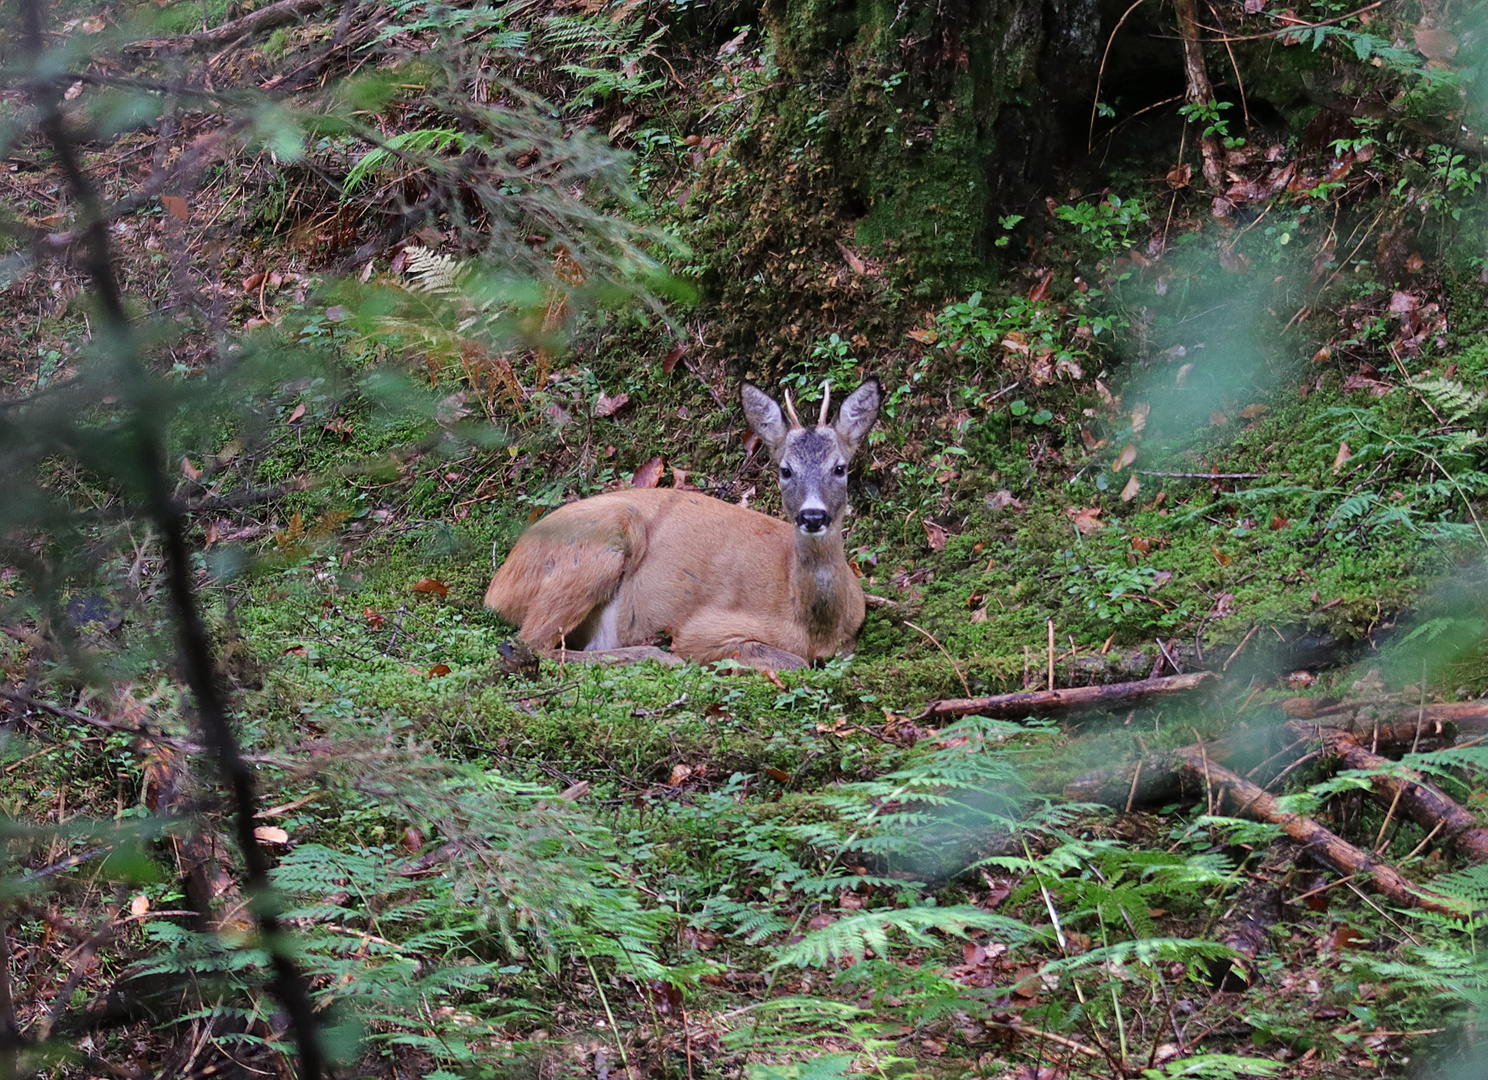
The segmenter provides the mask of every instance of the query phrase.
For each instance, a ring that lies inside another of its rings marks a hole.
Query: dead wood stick
[[[128,52],[203,51],[227,45],[243,37],[283,26],[315,13],[327,5],[327,0],[278,0],[276,2],[215,27],[193,34],[134,42],[128,46]]]
[[[1190,105],[1200,108],[1208,108],[1216,99],[1208,74],[1198,27],[1195,0],[1174,0],[1174,8],[1183,45],[1188,100]],[[1216,191],[1223,191],[1224,177],[1220,144],[1212,131],[1204,134],[1202,126],[1199,140],[1203,174],[1210,187]],[[1189,118],[1200,125],[1206,123],[1200,116]]]
[[[1488,831],[1473,814],[1414,770],[1404,770],[1405,779],[1389,775],[1376,775],[1370,778],[1374,796],[1381,802],[1399,806],[1412,820],[1425,829],[1442,829],[1449,843],[1476,862],[1488,862]],[[1356,736],[1344,732],[1319,728],[1294,720],[1285,725],[1286,730],[1301,737],[1322,738],[1326,748],[1347,768],[1378,773],[1393,767],[1396,763],[1362,746]]]
[[[1152,699],[1194,690],[1219,677],[1214,672],[1196,672],[1182,675],[1103,685],[1011,693],[991,696],[931,701],[912,721],[919,723],[975,714],[992,718],[1017,719],[1030,715],[1102,708],[1131,707]]]
[[[1362,721],[1376,719],[1382,722],[1415,724],[1419,720],[1424,724],[1423,733],[1439,735],[1444,724],[1452,724],[1463,734],[1488,734],[1488,701],[1420,704],[1409,704],[1399,700],[1371,701],[1340,701],[1323,698],[1291,698],[1280,701],[1280,708],[1289,718],[1311,720],[1325,717],[1350,716]],[[1360,730],[1367,729],[1367,724],[1359,723]]]
[[[1302,724],[1294,731],[1284,724],[1268,736],[1263,733],[1206,743],[1205,752],[1211,762],[1229,763],[1240,769],[1259,761],[1263,765],[1288,761],[1304,753],[1307,746],[1317,741],[1319,727],[1327,731],[1350,732],[1377,739],[1377,745],[1384,748],[1409,749],[1416,732],[1414,721],[1389,724],[1360,725],[1351,716],[1331,716]],[[1065,799],[1123,807],[1129,803],[1136,808],[1163,802],[1188,794],[1199,794],[1184,787],[1185,775],[1175,749],[1147,752],[1138,760],[1097,769],[1070,780],[1064,788]],[[1432,744],[1452,737],[1454,730],[1448,725],[1441,734],[1431,734]],[[1266,756],[1275,747],[1276,752]]]
[[[1313,819],[1281,809],[1276,798],[1237,774],[1201,755],[1196,747],[1177,751],[1184,770],[1213,784],[1236,805],[1238,812],[1278,825],[1291,838],[1305,847],[1316,858],[1340,873],[1370,879],[1378,891],[1395,903],[1456,917],[1464,917],[1469,913],[1456,901],[1411,882],[1392,865],[1376,859],[1324,827]]]

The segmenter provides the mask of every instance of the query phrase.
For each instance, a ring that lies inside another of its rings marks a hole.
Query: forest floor
[[[1480,815],[1483,719],[1434,708],[1488,695],[1482,578],[1488,298],[1469,197],[1443,177],[1437,206],[1468,210],[1468,223],[1394,236],[1383,166],[1356,152],[1306,155],[1286,141],[1235,150],[1232,169],[1254,187],[1249,213],[1225,222],[1182,164],[1186,137],[1179,120],[1144,135],[1168,155],[1072,168],[1043,206],[1004,227],[1014,242],[984,279],[933,302],[846,242],[805,269],[880,312],[881,337],[828,327],[752,367],[715,346],[724,316],[704,300],[579,315],[564,349],[475,362],[360,323],[332,282],[372,203],[339,198],[313,168],[282,167],[268,149],[223,159],[186,204],[170,194],[111,230],[132,299],[168,319],[181,289],[266,357],[316,348],[322,358],[253,399],[251,423],[182,412],[176,495],[191,508],[203,594],[240,735],[258,770],[264,842],[333,1052],[359,1075],[576,1077],[746,1075],[759,1080],[821,1080],[847,1074],[1017,1077],[1443,1076],[1470,1051],[1484,972],[1475,944],[1488,878],[1451,829],[1406,814],[1398,764],[1344,769],[1318,718],[1342,700],[1358,746],[1400,758]],[[145,529],[102,560],[105,585],[67,581],[42,600],[24,566],[0,566],[3,814],[38,831],[14,846],[9,978],[19,1027],[76,1005],[54,1075],[196,1075],[209,1064],[285,1073],[287,1035],[252,947],[207,768],[192,768],[190,710],[169,662],[158,549]],[[848,554],[874,602],[853,655],[774,676],[697,665],[608,667],[513,657],[510,629],[480,604],[494,567],[526,524],[570,498],[634,485],[688,487],[774,513],[779,496],[736,402],[745,373],[797,389],[881,377],[887,404],[853,477]],[[732,98],[681,61],[621,132],[643,201],[627,213],[687,239],[704,233],[692,191],[750,120],[697,105]],[[0,396],[19,401],[65,383],[86,361],[85,273],[63,264],[7,278]],[[1199,673],[1216,676],[1195,692],[1098,711],[954,719],[923,715],[934,700]],[[110,200],[126,198],[219,127],[205,110],[92,147],[83,162]],[[59,170],[26,141],[12,147],[5,198],[23,220],[53,230],[68,219]],[[213,55],[220,71],[270,78],[334,32],[314,17]],[[1446,905],[1434,911],[1288,836],[1283,811],[1326,829]],[[182,383],[201,377],[213,327],[184,318],[158,356]],[[58,460],[46,482],[102,514],[118,497],[83,468]],[[97,859],[99,821],[138,830],[142,867]],[[411,277],[408,239],[351,271],[396,290]],[[210,935],[182,915],[190,875],[206,875],[218,919]],[[1286,797],[1271,821],[1219,777],[1226,767]],[[411,373],[403,398],[379,398],[367,374],[382,363]],[[718,58],[734,74],[760,62],[758,39]],[[202,814],[204,842],[156,817]],[[615,123],[613,106],[565,123]],[[130,1006],[102,1021],[109,992]],[[1287,723],[1319,723],[1305,745]]]

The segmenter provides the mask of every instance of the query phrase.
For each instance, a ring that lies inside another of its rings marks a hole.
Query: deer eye
[[[844,464],[839,463],[834,467],[833,474],[839,477],[844,476],[846,472],[846,468]]]
[[[781,465],[779,472],[780,478],[783,480],[787,480],[791,478],[793,474],[792,470],[789,466]]]

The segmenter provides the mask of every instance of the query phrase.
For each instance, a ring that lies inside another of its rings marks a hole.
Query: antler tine
[[[827,425],[830,403],[831,383],[829,378],[822,383],[823,395],[818,423],[818,427]]]
[[[802,427],[791,397],[789,390],[783,388],[785,410],[789,419],[794,427]]]

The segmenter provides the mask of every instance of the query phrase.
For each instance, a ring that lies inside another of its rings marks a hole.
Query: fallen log
[[[1309,720],[1343,716],[1354,717],[1357,723],[1375,721],[1392,724],[1420,724],[1423,731],[1440,731],[1443,724],[1453,724],[1460,733],[1475,734],[1488,733],[1488,701],[1418,704],[1388,699],[1369,701],[1360,700],[1342,701],[1324,698],[1289,698],[1279,703],[1282,710],[1289,718]]]
[[[317,12],[327,5],[328,0],[276,0],[276,2],[215,27],[192,34],[186,34],[167,38],[139,40],[128,45],[126,50],[132,53],[153,52],[204,51],[230,44],[245,36],[270,30],[298,21]]]
[[[1288,750],[1298,750],[1317,737],[1318,728],[1359,736],[1359,743],[1386,750],[1407,750],[1417,743],[1416,724],[1362,722],[1350,714],[1318,718],[1306,725],[1306,735],[1283,724],[1268,731],[1253,732],[1206,744],[1205,749],[1211,760],[1246,768],[1272,757],[1285,757],[1280,763],[1283,767],[1298,755],[1285,756]],[[1161,750],[1144,753],[1140,759],[1090,771],[1066,783],[1064,797],[1075,801],[1094,802],[1118,807],[1151,805],[1194,793],[1187,785],[1175,750]],[[1456,729],[1448,723],[1439,730],[1420,733],[1419,748],[1434,749],[1451,742]]]
[[[917,724],[975,714],[998,719],[1020,719],[1027,716],[1095,709],[1131,708],[1155,699],[1194,690],[1219,677],[1214,672],[1202,671],[1188,674],[1101,685],[1037,691],[1027,691],[979,697],[931,701],[913,720]]]
[[[1276,799],[1261,788],[1218,763],[1198,747],[1187,747],[1177,752],[1183,768],[1197,781],[1227,797],[1235,804],[1235,811],[1278,825],[1287,835],[1300,844],[1315,858],[1343,875],[1370,879],[1378,891],[1395,903],[1456,917],[1466,917],[1469,913],[1460,902],[1411,882],[1392,865],[1379,860],[1330,831],[1313,819],[1281,809]]]
[[[1360,745],[1357,736],[1340,731],[1314,727],[1294,719],[1284,726],[1288,732],[1303,738],[1322,738],[1326,751],[1349,769],[1375,773],[1370,781],[1374,798],[1392,812],[1397,806],[1422,828],[1441,833],[1441,838],[1474,861],[1488,863],[1488,832],[1474,815],[1415,770],[1399,768],[1396,763]],[[1385,774],[1392,769],[1401,772],[1403,776]]]

